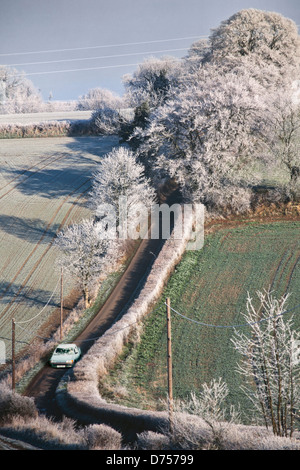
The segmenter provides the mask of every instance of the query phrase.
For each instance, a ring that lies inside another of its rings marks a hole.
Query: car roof
[[[62,343],[56,346],[58,347],[65,348],[76,347],[76,344],[72,343]]]

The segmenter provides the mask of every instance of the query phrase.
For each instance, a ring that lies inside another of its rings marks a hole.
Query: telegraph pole
[[[63,334],[63,267],[61,267],[61,274],[60,299],[60,340],[62,340]]]
[[[169,419],[169,427],[171,434],[173,430],[173,391],[172,368],[172,348],[171,325],[171,317],[170,298],[167,298],[166,300],[167,326],[167,355],[168,377],[168,397]]]
[[[15,391],[15,320],[13,317],[12,322],[12,390]]]

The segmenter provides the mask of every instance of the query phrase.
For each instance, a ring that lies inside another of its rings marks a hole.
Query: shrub
[[[120,130],[120,116],[118,111],[112,108],[102,108],[92,113],[91,122],[92,131],[96,134],[105,135],[109,135],[118,134]]]
[[[105,108],[109,107],[115,109],[123,107],[123,101],[121,97],[114,93],[109,90],[100,88],[96,88],[89,90],[87,94],[80,96],[77,105],[77,110],[96,110]]]
[[[10,422],[16,415],[23,418],[35,418],[38,414],[37,409],[32,398],[22,396],[12,391],[5,385],[0,385],[0,425]]]
[[[137,445],[138,449],[143,450],[163,450],[168,449],[168,448],[170,444],[169,438],[165,435],[160,433],[158,433],[151,431],[145,431],[137,436]]]
[[[85,428],[85,437],[87,445],[90,450],[102,449],[100,450],[120,450],[122,438],[121,434],[112,428],[106,425],[102,424],[95,424],[89,426]]]

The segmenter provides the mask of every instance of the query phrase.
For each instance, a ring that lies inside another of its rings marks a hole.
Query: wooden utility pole
[[[60,295],[60,339],[62,342],[63,332],[63,267],[61,267],[61,278]]]
[[[13,317],[12,322],[12,390],[15,391],[15,320]]]
[[[172,368],[172,348],[171,325],[171,317],[170,298],[167,298],[166,300],[167,326],[167,355],[168,377],[168,396],[169,418],[169,425],[171,434],[173,430],[173,391]]]

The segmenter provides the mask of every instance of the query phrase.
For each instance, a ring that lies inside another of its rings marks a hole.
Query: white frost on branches
[[[90,291],[93,284],[109,267],[114,261],[117,255],[117,249],[113,246],[113,242],[106,237],[105,234],[99,232],[99,227],[92,220],[86,219],[80,223],[71,225],[59,233],[56,240],[55,245],[60,251],[57,262],[59,266],[63,267],[65,273],[74,279],[75,278],[84,296],[85,303],[85,307],[88,308],[90,303]]]
[[[238,370],[244,377],[246,382],[242,388],[250,399],[259,415],[263,416],[264,424],[273,429],[274,434],[281,436],[292,436],[295,426],[295,419],[299,418],[300,396],[300,333],[293,329],[293,320],[284,318],[283,314],[286,309],[288,295],[284,295],[280,299],[276,299],[269,291],[257,292],[259,303],[258,307],[254,306],[253,299],[248,295],[246,314],[242,314],[245,320],[249,324],[250,334],[236,329],[233,341],[234,347],[241,355],[242,359],[238,366]]]
[[[289,152],[288,159],[278,152],[277,159],[292,160],[292,179],[297,181],[300,170],[294,160],[299,160],[298,154],[283,136],[275,113],[279,95],[289,91],[299,76],[300,56],[300,41],[295,23],[279,14],[250,9],[236,13],[214,30],[205,44],[202,40],[193,44],[186,58],[182,61],[180,71],[175,80],[170,81],[163,100],[158,100],[147,120],[147,125],[140,125],[135,130],[133,138],[142,143],[140,149],[144,159],[152,160],[160,174],[170,176],[178,182],[186,199],[199,201],[209,206],[235,212],[247,210],[250,206],[251,190],[253,183],[253,170],[258,159],[272,168],[276,148]],[[285,121],[285,131],[290,131],[291,125],[287,129],[287,119],[292,120],[290,115]],[[298,134],[294,131],[293,138],[295,144],[298,140]]]
[[[209,49],[208,56],[210,61],[231,61],[235,59],[243,60],[243,58],[250,58],[251,62],[259,65],[266,64],[264,65],[273,64],[285,74],[285,66],[299,66],[300,56],[300,42],[297,25],[291,20],[275,12],[268,12],[251,8],[239,11],[228,19],[222,22],[220,26],[214,29],[209,39]]]
[[[113,210],[117,226],[125,217],[128,224],[134,223],[137,218],[139,210],[149,209],[155,200],[155,192],[145,175],[143,166],[136,161],[136,157],[133,152],[123,146],[112,150],[102,161],[94,175],[93,186],[91,193],[91,205],[98,217],[108,216],[107,210]],[[122,201],[125,205],[126,214],[122,213],[124,208]]]
[[[41,95],[35,88],[31,81],[25,78],[24,74],[20,74],[20,72],[13,68],[5,66],[0,66],[0,113],[27,113],[41,111],[43,103]]]
[[[144,142],[142,150],[151,154],[156,161],[157,168],[175,178],[180,185],[187,200],[195,200],[203,203],[224,207],[228,206],[237,211],[246,209],[249,205],[249,194],[247,186],[251,180],[248,173],[246,178],[247,165],[253,164],[255,154],[257,117],[262,111],[262,104],[260,98],[263,88],[245,72],[242,77],[232,73],[224,74],[218,66],[201,67],[180,89],[176,89],[165,105],[160,107],[151,117],[149,126],[145,130],[139,129],[135,133],[141,135]]]
[[[173,57],[164,57],[159,59],[154,57],[152,57],[139,64],[137,70],[131,75],[126,75],[123,77],[123,81],[126,92],[125,96],[127,101],[132,106],[139,106],[143,103],[148,103],[150,110],[154,109],[163,104],[170,88],[176,86],[181,72],[181,64],[180,60]]]
[[[109,90],[101,88],[93,88],[88,91],[85,95],[79,97],[77,105],[77,110],[96,110],[109,108],[112,109],[119,109],[125,106],[123,104],[123,99],[116,94]]]
[[[300,136],[300,102],[295,98],[300,89],[299,82],[295,83],[290,88],[284,89],[278,89],[270,98],[269,94],[265,97],[266,109],[261,137],[267,146],[275,164],[281,166],[285,167],[289,176],[289,183],[287,188],[290,193],[290,198],[293,199],[300,195],[300,152],[299,148]]]

